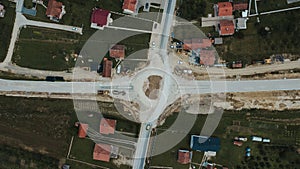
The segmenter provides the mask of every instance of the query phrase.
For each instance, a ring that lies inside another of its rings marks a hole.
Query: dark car
[[[149,3],[146,3],[145,6],[146,9],[150,8],[149,7]]]

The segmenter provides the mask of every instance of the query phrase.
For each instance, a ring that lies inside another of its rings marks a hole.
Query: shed
[[[181,164],[187,164],[191,162],[192,154],[193,153],[187,150],[179,150],[178,153],[178,157],[177,162]]]
[[[219,45],[223,44],[223,38],[219,37],[221,38],[216,38],[214,39],[214,43],[215,45]]]
[[[263,139],[261,137],[253,136],[251,137],[252,141],[257,142],[262,142]]]

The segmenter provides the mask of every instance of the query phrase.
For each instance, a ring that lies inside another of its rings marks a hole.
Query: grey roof
[[[219,44],[223,44],[223,38],[219,37],[221,38],[215,38],[214,40],[214,44],[218,45]]]

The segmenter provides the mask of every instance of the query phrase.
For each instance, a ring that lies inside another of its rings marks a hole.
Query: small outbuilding
[[[179,150],[178,153],[178,157],[177,162],[181,164],[187,164],[191,162],[192,156],[192,152],[191,152],[187,150]]]

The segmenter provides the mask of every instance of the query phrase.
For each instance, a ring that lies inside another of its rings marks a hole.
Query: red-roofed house
[[[105,144],[95,144],[93,155],[93,159],[96,160],[108,162],[110,161],[110,158],[112,146]]]
[[[115,130],[116,124],[117,121],[112,119],[110,119],[102,118],[100,122],[100,134],[114,134]]]
[[[219,26],[219,33],[221,36],[232,35],[234,34],[235,30],[234,22],[231,20],[221,20]]]
[[[104,58],[103,65],[103,69],[102,76],[105,77],[111,77],[112,69],[112,65],[113,65],[112,61],[111,61],[106,58]]]
[[[181,164],[187,164],[191,162],[192,154],[192,152],[190,152],[187,150],[179,150],[178,153],[178,157],[177,162]]]
[[[211,66],[213,66],[215,63],[216,58],[215,55],[215,51],[211,50],[201,50],[200,53],[200,65]]]
[[[233,8],[231,3],[229,2],[219,2],[218,5],[218,16],[229,16],[233,14]]]
[[[194,39],[188,39],[184,40],[184,50],[195,50],[205,48],[211,47],[212,43],[210,39],[192,38]]]
[[[136,11],[137,6],[138,2],[138,0],[124,0],[122,10],[123,8],[123,13],[132,14],[134,14]]]
[[[234,3],[233,5],[233,9],[234,11],[238,11],[247,10],[248,8],[248,3],[244,2],[245,3]]]
[[[88,124],[79,123],[81,124],[79,124],[78,137],[81,138],[85,138],[87,136]]]
[[[62,3],[63,2],[58,2],[55,0],[49,0],[48,2],[48,6],[46,12],[47,17],[51,18],[49,19],[55,21],[60,21],[58,20],[62,19],[63,15],[66,14],[65,7]]]
[[[123,45],[115,45],[111,47],[109,53],[110,51],[110,57],[116,58],[117,59],[121,59],[121,60],[125,58],[125,46]]]
[[[99,29],[103,30],[104,28],[104,27],[108,26],[108,24],[112,22],[111,15],[110,11],[98,8],[95,8],[92,13],[91,20],[91,28]]]

